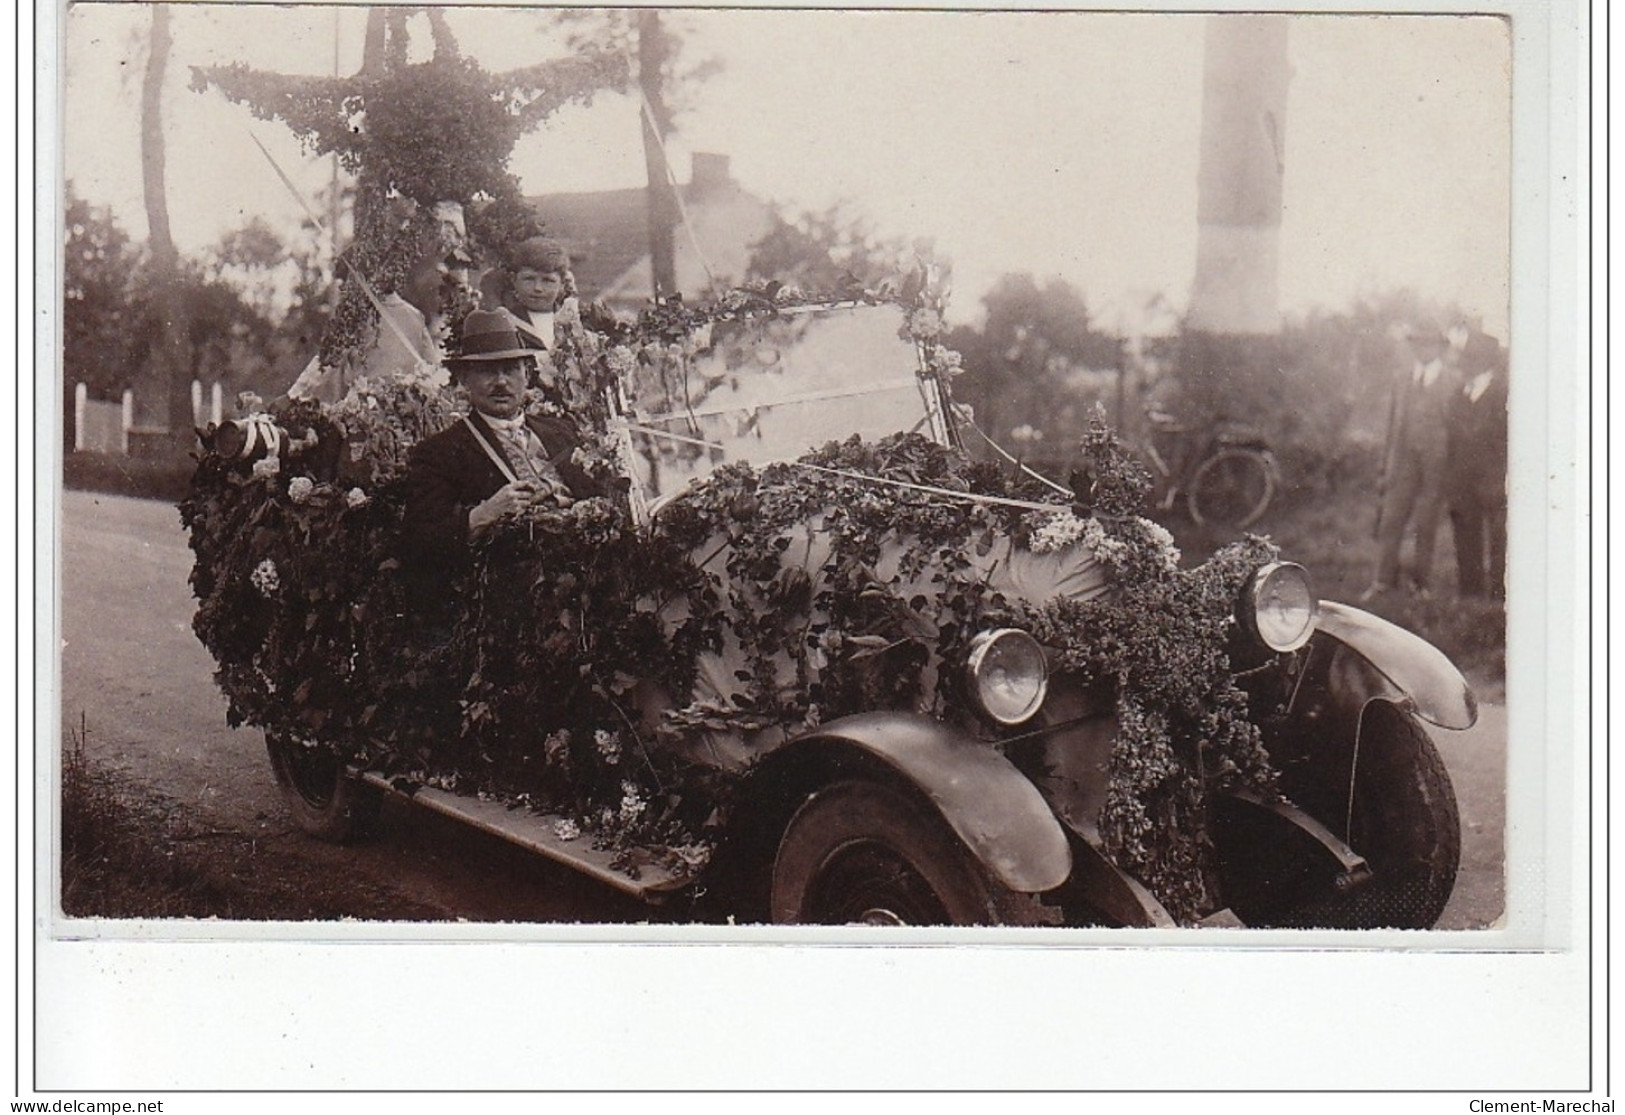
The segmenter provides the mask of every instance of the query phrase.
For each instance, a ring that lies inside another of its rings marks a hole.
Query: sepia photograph
[[[53,409],[57,663],[42,705],[40,872],[44,933],[57,941],[582,941],[1141,949],[1299,947],[1432,953],[1573,946],[1571,833],[1548,790],[1582,762],[1586,741],[1549,736],[1545,598],[1542,417],[1584,370],[1550,371],[1550,293],[1514,284],[1516,15],[1491,12],[1168,12],[83,2],[57,16],[56,205],[56,351],[38,406]]]

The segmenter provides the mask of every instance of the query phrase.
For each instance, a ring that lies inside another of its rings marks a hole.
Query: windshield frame
[[[710,461],[710,466],[666,492],[650,491],[637,463],[647,459],[638,446],[657,438],[726,452],[726,447],[697,435],[700,421],[728,415],[760,414],[778,407],[813,405],[826,401],[892,394],[911,384],[918,392],[919,418],[911,427],[941,446],[963,449],[946,382],[928,357],[927,344],[907,334],[908,308],[896,302],[863,301],[816,302],[777,307],[772,313],[738,318],[724,324],[762,327],[768,323],[809,315],[890,311],[897,315],[898,335],[912,348],[911,371],[887,376],[871,384],[789,393],[781,398],[757,399],[745,403],[701,402],[695,406],[650,413],[633,405],[633,388],[626,374],[618,375],[610,407],[610,432],[616,443],[619,473],[628,485],[628,497],[634,521],[646,525],[661,506],[703,482],[719,465],[741,461],[759,465],[796,457],[773,456],[757,460],[739,456]],[[684,358],[712,356],[717,350],[707,328],[691,353],[685,352]],[[691,422],[692,427],[680,433],[659,427],[659,423]]]

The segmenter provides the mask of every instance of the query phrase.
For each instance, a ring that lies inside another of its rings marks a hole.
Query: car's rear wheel
[[[1272,499],[1275,485],[1274,473],[1268,458],[1257,450],[1227,447],[1199,465],[1190,485],[1188,505],[1192,519],[1198,524],[1234,529],[1246,528],[1261,517]]]
[[[1369,707],[1362,725],[1352,801],[1347,812],[1347,843],[1368,861],[1373,878],[1349,893],[1301,912],[1295,923],[1327,928],[1431,928],[1440,918],[1452,892],[1460,861],[1460,825],[1458,808],[1450,778],[1435,745],[1422,725],[1412,715],[1381,701]]]
[[[374,830],[380,809],[382,795],[374,788],[361,783],[350,775],[344,762],[330,748],[311,745],[279,734],[267,732],[266,741],[272,769],[294,821],[302,831],[324,841],[342,843],[365,838]]]
[[[777,923],[839,925],[846,924],[892,925],[983,924],[1000,920],[994,901],[994,888],[961,842],[927,809],[896,790],[873,782],[851,781],[832,784],[810,797],[793,816],[783,836],[772,871],[770,899],[771,919]]]

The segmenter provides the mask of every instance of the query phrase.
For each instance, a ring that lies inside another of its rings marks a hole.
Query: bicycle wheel
[[[1275,483],[1273,466],[1266,455],[1254,449],[1226,448],[1218,451],[1199,466],[1189,486],[1188,507],[1192,518],[1197,524],[1236,529],[1248,527],[1263,514],[1272,499]]]

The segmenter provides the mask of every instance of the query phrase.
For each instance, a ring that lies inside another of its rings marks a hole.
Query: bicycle
[[[1141,444],[1142,455],[1151,467],[1159,492],[1155,506],[1169,512],[1182,494],[1191,519],[1197,524],[1232,529],[1246,528],[1258,520],[1267,510],[1277,487],[1277,466],[1268,442],[1258,430],[1233,420],[1219,418],[1200,428],[1184,425],[1172,416],[1159,411],[1149,411],[1149,431]]]

